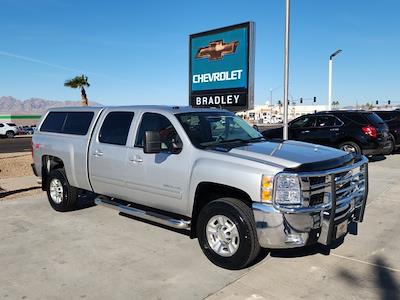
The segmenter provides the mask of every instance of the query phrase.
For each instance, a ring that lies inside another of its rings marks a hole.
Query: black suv
[[[388,126],[389,128],[389,146],[385,149],[385,153],[383,154],[389,154],[393,152],[400,147],[400,110],[394,110],[390,111],[373,111],[382,118]]]
[[[348,152],[353,152],[358,154],[373,155],[383,154],[388,145],[389,132],[388,127],[380,117],[373,112],[359,111],[331,111],[327,112],[321,112],[313,114],[304,115],[289,122],[289,139],[302,141],[329,146],[341,149]],[[282,127],[263,131],[262,134],[267,138],[282,138]]]

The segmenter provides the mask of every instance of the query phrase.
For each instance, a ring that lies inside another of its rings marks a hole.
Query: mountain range
[[[53,107],[74,106],[79,106],[81,101],[65,101],[47,100],[39,98],[32,98],[25,100],[20,100],[15,98],[11,96],[2,96],[0,99],[0,113],[6,114],[11,113],[15,114],[16,113],[42,113],[48,109]],[[102,106],[102,104],[93,101],[89,101],[89,106]]]

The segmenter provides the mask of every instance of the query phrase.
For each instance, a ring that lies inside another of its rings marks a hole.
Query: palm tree
[[[65,81],[64,86],[76,89],[74,88],[79,88],[81,91],[81,105],[84,106],[88,106],[88,101],[85,89],[85,87],[89,87],[90,85],[88,81],[88,77],[84,75],[80,75],[82,76],[77,76],[72,79],[68,80]]]
[[[339,101],[333,101],[332,104],[334,108],[338,108],[339,106]]]

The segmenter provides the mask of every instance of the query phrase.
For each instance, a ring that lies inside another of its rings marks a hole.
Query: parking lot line
[[[331,253],[331,255],[336,257],[339,258],[356,262],[372,266],[379,268],[381,268],[395,272],[400,272],[400,269],[392,268],[390,267],[364,261],[357,259],[344,256],[336,254]]]

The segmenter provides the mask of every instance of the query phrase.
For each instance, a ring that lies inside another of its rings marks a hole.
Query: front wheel
[[[341,150],[342,150],[349,153],[362,154],[362,152],[360,146],[356,143],[351,141],[347,141],[340,144],[338,148]]]
[[[256,257],[259,253],[260,247],[257,237],[256,228],[253,214],[251,209],[243,202],[237,199],[231,198],[221,198],[207,204],[202,209],[199,214],[197,225],[198,240],[202,250],[209,260],[216,265],[226,269],[235,270],[244,268],[250,264]]]
[[[57,211],[63,212],[71,210],[74,208],[77,199],[78,193],[77,188],[70,186],[65,173],[64,169],[55,169],[49,173],[47,180],[47,194],[50,205]]]

